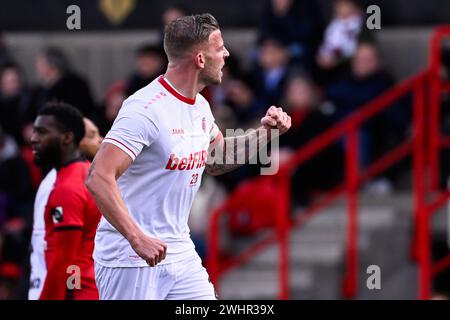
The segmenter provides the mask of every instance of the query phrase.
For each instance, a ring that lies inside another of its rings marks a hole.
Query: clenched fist
[[[261,124],[267,129],[277,129],[280,131],[280,135],[288,131],[291,126],[291,117],[279,107],[271,106],[268,110],[266,114],[261,120]]]
[[[141,235],[141,237],[131,243],[133,249],[142,259],[146,261],[149,266],[153,267],[166,258],[167,245],[162,241],[157,239],[151,238],[145,235]]]

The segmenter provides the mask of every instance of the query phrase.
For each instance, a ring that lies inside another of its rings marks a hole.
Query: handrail
[[[320,210],[328,206],[341,195],[345,194],[348,199],[348,211],[349,227],[347,232],[346,272],[343,284],[343,292],[346,297],[353,297],[357,291],[358,260],[357,239],[358,229],[357,220],[358,204],[357,193],[361,183],[379,174],[410,154],[413,156],[414,205],[415,209],[415,234],[412,248],[419,261],[419,297],[425,299],[429,297],[431,279],[437,270],[442,270],[450,260],[441,259],[435,267],[431,266],[430,247],[429,219],[433,211],[444,205],[450,196],[450,193],[444,192],[432,204],[426,201],[427,191],[427,173],[436,174],[436,161],[431,157],[427,162],[426,154],[432,146],[440,150],[448,138],[433,130],[427,132],[426,128],[438,128],[439,113],[434,110],[429,117],[425,111],[426,85],[430,83],[430,99],[435,99],[435,109],[440,109],[435,95],[439,93],[436,88],[445,89],[440,82],[433,91],[432,81],[436,81],[436,67],[441,64],[433,60],[428,69],[392,88],[370,102],[296,151],[292,158],[280,167],[279,173],[273,177],[280,186],[278,195],[279,207],[276,214],[277,218],[274,232],[239,255],[220,262],[219,249],[219,225],[221,216],[226,214],[228,204],[234,200],[235,195],[231,194],[227,201],[214,211],[211,216],[208,238],[209,242],[207,264],[212,281],[217,285],[220,276],[247,261],[273,242],[277,242],[280,247],[279,267],[280,275],[280,286],[279,299],[289,298],[288,285],[288,259],[289,245],[287,239],[289,230],[297,225],[301,225]],[[335,142],[346,137],[346,147],[345,181],[343,185],[339,186],[325,194],[322,201],[313,204],[301,215],[293,219],[289,219],[290,205],[290,178],[294,169],[319,153]],[[372,117],[393,105],[393,103],[410,92],[414,93],[413,98],[413,131],[411,137],[373,163],[367,168],[359,168],[358,157],[359,149],[358,130],[361,125]],[[432,47],[437,50],[436,40],[450,34],[450,27],[436,29]],[[434,50],[431,56],[437,59]],[[438,135],[438,139],[433,140],[433,135]]]
[[[440,92],[448,90],[449,88],[448,84],[443,82],[440,77],[441,61],[441,46],[442,40],[450,35],[450,26],[441,26],[436,29],[432,36],[429,55],[429,67],[431,72],[430,79],[430,107],[429,128],[430,132],[428,153],[430,158],[430,172],[432,188],[433,192],[439,190],[439,178],[440,174],[439,161],[439,153],[441,148],[444,144],[443,138],[440,132],[440,126],[434,126],[434,124],[441,124],[440,109]]]
[[[310,159],[318,153],[333,143],[342,138],[345,133],[348,133],[368,120],[375,115],[386,109],[396,101],[409,92],[413,88],[416,83],[421,82],[429,75],[429,71],[426,70],[412,78],[392,88],[370,102],[364,105],[345,119],[333,127],[326,131],[298,150],[289,161],[281,167],[294,169],[301,164]]]
[[[431,295],[432,279],[438,274],[450,266],[450,254],[449,254],[437,261],[432,261],[431,250],[431,234],[430,225],[431,219],[434,213],[447,203],[450,198],[450,192],[446,190],[440,192],[440,151],[444,148],[449,148],[450,137],[442,134],[440,130],[441,126],[441,92],[447,92],[450,88],[449,83],[441,79],[441,45],[444,38],[450,37],[450,25],[436,28],[431,40],[430,51],[430,61],[429,65],[430,73],[430,77],[426,83],[429,87],[430,110],[428,118],[428,132],[424,132],[424,141],[423,150],[417,153],[415,166],[417,171],[417,180],[423,180],[418,185],[416,192],[416,212],[414,244],[413,250],[418,260],[419,266],[418,283],[419,281],[418,296],[421,299],[429,299]],[[430,194],[433,194],[434,199],[430,201],[428,199]],[[429,155],[428,163],[425,156]],[[424,175],[419,177],[419,171]],[[421,107],[425,111],[425,105]],[[425,91],[419,94],[425,94]]]

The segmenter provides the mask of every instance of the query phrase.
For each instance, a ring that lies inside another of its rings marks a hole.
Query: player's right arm
[[[128,240],[135,252],[151,266],[154,266],[165,258],[167,246],[160,240],[148,237],[143,232],[134,220],[128,211],[117,184],[117,180],[127,169],[132,164],[132,159],[126,153],[116,146],[110,143],[103,143],[98,152],[90,168],[86,182],[86,186],[93,196],[100,211],[107,220]]]
[[[240,167],[245,163],[248,163],[250,159],[256,156],[259,149],[268,144],[272,139],[276,137],[271,134],[273,129],[277,129],[277,135],[283,134],[288,131],[291,126],[291,117],[281,109],[271,105],[266,114],[261,120],[262,126],[255,130],[253,130],[245,135],[224,138],[220,131],[210,144],[208,152],[216,157],[219,157],[220,161],[214,161],[206,165],[206,172],[211,175],[216,176],[230,172]],[[239,163],[236,159],[244,159],[244,163]],[[251,145],[256,145],[256,148],[250,148]]]

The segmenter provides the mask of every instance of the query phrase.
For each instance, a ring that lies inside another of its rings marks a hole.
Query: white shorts
[[[179,262],[160,265],[153,267],[120,267],[116,268],[103,266],[95,262],[95,275],[97,287],[99,292],[100,300],[217,300],[214,288],[209,279],[208,273],[202,265],[200,257],[196,254]]]

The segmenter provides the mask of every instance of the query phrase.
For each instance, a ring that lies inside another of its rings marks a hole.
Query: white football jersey
[[[46,247],[45,234],[45,226],[44,215],[49,196],[52,190],[57,177],[57,171],[53,168],[40,183],[36,196],[34,204],[33,223],[33,228],[31,240],[32,250],[30,257],[31,270],[30,277],[30,284],[28,296],[29,300],[38,300],[41,294],[47,271],[45,259],[45,251]]]
[[[195,196],[199,188],[206,161],[207,153],[210,143],[217,137],[219,130],[215,123],[208,102],[199,93],[194,100],[183,96],[162,76],[128,98],[124,103],[111,129],[106,136],[103,143],[109,143],[115,145],[132,158],[133,162],[118,180],[118,185],[126,205],[133,218],[147,235],[164,241],[167,245],[167,257],[161,264],[179,261],[191,254],[194,246],[189,234],[188,217]],[[128,241],[102,216],[97,232],[95,241],[94,258],[97,263],[110,267],[139,267],[148,265],[134,252]]]

